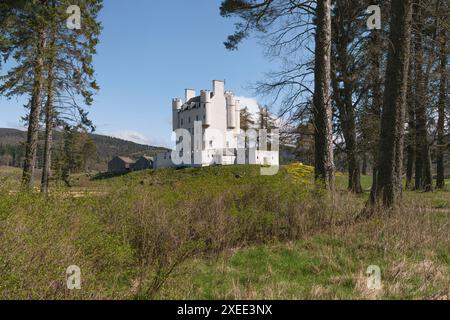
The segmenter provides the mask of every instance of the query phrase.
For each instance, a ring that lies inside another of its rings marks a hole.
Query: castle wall
[[[201,91],[200,95],[196,97],[195,90],[191,89],[185,89],[185,99],[184,103],[179,99],[174,99],[172,103],[173,119],[173,130],[180,129],[184,129],[188,131],[191,137],[191,149],[182,152],[190,152],[192,163],[199,161],[196,165],[205,166],[213,164],[233,164],[237,162],[234,150],[238,147],[238,140],[237,136],[241,133],[240,124],[240,106],[232,92],[225,91],[225,86],[224,81],[214,80],[212,84],[212,91],[206,90]],[[248,155],[246,163],[257,164],[278,164],[278,152],[274,153],[269,151],[260,151],[263,153],[254,153]],[[201,121],[201,141],[194,140],[195,122]],[[155,161],[155,167],[168,165],[168,157],[163,158],[159,154]]]

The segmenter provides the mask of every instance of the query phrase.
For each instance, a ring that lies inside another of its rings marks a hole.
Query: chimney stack
[[[185,89],[185,102],[189,102],[188,101],[196,96],[196,91],[193,89]]]
[[[225,85],[224,81],[218,80],[213,80],[213,91],[215,96],[219,96],[224,95],[225,91]]]

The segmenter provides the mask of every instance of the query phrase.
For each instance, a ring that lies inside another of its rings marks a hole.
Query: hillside
[[[166,150],[165,148],[144,145],[112,137],[96,134],[88,134],[93,139],[97,152],[97,164],[101,167],[105,167],[107,162],[114,156],[119,155],[134,157],[138,157],[141,155],[154,155],[157,151]],[[0,128],[0,146],[8,146],[17,147],[23,145],[26,140],[26,133],[27,132],[15,129]],[[54,136],[56,143],[61,140],[62,135],[60,131],[55,131]],[[4,148],[7,150],[3,153],[13,155],[8,152],[8,148]],[[41,148],[43,144],[41,140]]]

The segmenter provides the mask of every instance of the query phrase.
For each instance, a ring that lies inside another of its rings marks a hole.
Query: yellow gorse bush
[[[287,171],[294,181],[298,183],[307,184],[311,183],[311,179],[313,178],[314,171],[314,167],[302,164],[303,163],[294,163],[289,165],[288,164]]]

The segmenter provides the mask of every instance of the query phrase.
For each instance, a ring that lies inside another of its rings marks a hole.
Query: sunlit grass
[[[351,218],[363,208],[371,183],[371,177],[362,176],[364,194],[356,196],[346,192],[347,176],[337,175],[339,194],[333,206],[325,194],[314,192],[311,172],[296,165],[293,170],[282,166],[277,176],[261,176],[259,166],[240,166],[180,169],[149,170],[107,179],[96,179],[91,175],[82,174],[74,176],[72,188],[54,187],[50,195],[11,193],[20,183],[21,169],[0,168],[0,242],[2,249],[0,256],[0,298],[76,299],[145,298],[215,299],[366,298],[444,298],[449,296],[448,277],[450,262],[448,258],[449,237],[450,191],[437,191],[429,193],[405,191],[405,212],[356,224],[333,226],[330,222]],[[182,262],[159,291],[151,295],[148,288],[155,271],[154,261],[142,259],[148,245],[170,260],[179,248],[195,247],[199,251]],[[83,275],[83,290],[75,292],[65,290],[65,269],[72,264],[80,265]],[[383,278],[383,291],[372,292],[365,287],[365,270],[370,264],[380,265]],[[158,237],[169,239],[158,244]]]

